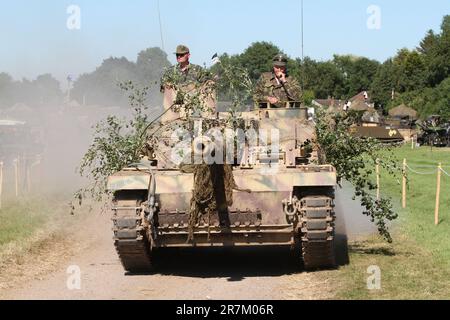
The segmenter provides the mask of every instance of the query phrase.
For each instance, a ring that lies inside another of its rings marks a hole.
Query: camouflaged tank
[[[278,131],[279,139],[275,148],[269,138],[264,146],[252,147],[248,144],[244,145],[240,158],[231,165],[233,180],[232,198],[217,205],[217,210],[201,217],[190,227],[192,203],[194,188],[195,173],[180,170],[179,164],[173,163],[168,155],[173,144],[169,141],[161,142],[164,146],[151,157],[148,162],[126,168],[109,178],[108,189],[114,193],[113,212],[115,248],[126,271],[133,272],[147,271],[152,268],[152,253],[157,248],[185,247],[289,246],[303,258],[298,260],[308,270],[335,266],[334,233],[334,193],[336,182],[336,172],[334,166],[313,164],[318,152],[311,147],[315,132],[313,120],[308,119],[307,109],[292,101],[283,108],[273,108],[267,104],[259,104],[250,111],[240,113],[240,121],[248,127]],[[164,93],[166,112],[161,123],[170,123],[179,119],[179,114],[170,109],[176,95],[169,90]],[[214,194],[224,193],[223,179],[214,180]],[[193,148],[203,152],[211,146],[196,146],[198,140],[194,139]],[[218,113],[207,115],[217,119],[224,118],[226,114]]]
[[[366,138],[370,137],[376,139],[382,143],[389,144],[396,144],[403,143],[405,139],[404,138],[399,128],[387,123],[379,114],[374,108],[373,108],[362,113],[361,118],[358,124],[351,127],[350,132],[353,136],[361,138]]]

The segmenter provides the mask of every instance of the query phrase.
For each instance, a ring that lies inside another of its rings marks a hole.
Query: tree
[[[399,50],[396,56],[393,60],[394,67],[391,71],[391,78],[395,77],[395,88],[400,94],[389,105],[395,105],[400,103],[404,103],[416,109],[421,117],[424,118],[431,114],[439,114],[446,118],[450,116],[448,103],[449,97],[446,90],[449,90],[450,64],[450,14],[443,18],[440,33],[436,34],[432,31],[428,31],[424,38],[420,43],[416,50],[410,51],[406,49]],[[382,85],[383,81],[377,77],[374,86],[379,90],[387,89]],[[378,93],[382,101],[386,101],[386,92]],[[389,77],[389,71],[386,70],[383,74]]]
[[[435,86],[442,82],[446,78],[450,76],[450,15],[446,15],[443,19],[441,26],[441,33],[433,37],[428,33],[423,42],[425,41],[427,45],[423,44],[426,48],[425,58],[428,71],[428,85]]]
[[[118,85],[121,82],[130,80],[136,83],[150,87],[149,94],[149,103],[159,104],[162,102],[159,93],[159,82],[165,68],[171,65],[167,59],[167,54],[157,47],[154,47],[143,50],[138,54],[136,62],[129,61],[125,57],[119,58],[115,58],[111,57],[105,60],[94,72],[81,75],[78,80],[74,83],[73,96],[80,103],[86,100],[88,104],[127,106],[127,98]]]
[[[125,57],[119,58],[115,58],[111,57],[103,61],[103,63],[93,72],[89,74],[82,74],[74,84],[72,92],[73,97],[80,103],[86,100],[88,104],[109,105],[116,105],[123,106],[127,104],[127,99],[118,86],[121,81],[131,80],[136,81],[138,77],[136,70],[136,65],[132,62],[128,61]]]
[[[33,81],[24,78],[19,82],[17,82],[14,86],[13,92],[14,96],[14,103],[21,103],[25,104],[29,106],[34,106],[40,102],[36,99],[37,93],[37,89],[35,85],[34,86]]]
[[[50,105],[54,106],[61,102],[62,102],[62,98],[63,94],[60,88],[60,83],[50,74],[45,74],[37,77],[32,83],[34,87],[35,100],[35,104],[42,106],[46,106]]]
[[[421,118],[425,118],[432,114],[442,115],[443,119],[450,119],[450,77],[440,83],[437,87],[431,88],[429,87],[418,90],[406,92],[395,99],[393,104],[397,105],[403,103],[417,110]]]
[[[392,90],[397,90],[398,85],[398,72],[397,68],[394,64],[392,59],[388,59],[382,64],[378,67],[372,83],[369,88],[372,93],[372,99],[375,104],[382,107],[386,112],[387,110],[386,108],[389,103],[392,97]]]
[[[450,76],[443,81],[439,85],[436,89],[434,93],[434,100],[431,104],[434,108],[430,114],[435,113],[439,114],[445,119],[450,120]],[[426,108],[429,106],[427,105],[424,107]]]
[[[267,42],[255,42],[248,47],[242,54],[238,56],[238,61],[241,66],[247,69],[252,80],[257,81],[262,73],[267,72],[272,70],[272,63],[273,57],[277,54],[282,52],[279,48],[271,43]]]
[[[316,98],[325,98],[332,96],[339,98],[345,95],[344,81],[344,77],[334,63],[329,61],[325,62],[318,62],[307,57],[306,57],[300,67],[298,72],[303,74],[298,76],[303,85],[304,90],[311,90]]]
[[[403,92],[415,90],[423,88],[426,84],[426,79],[427,71],[425,61],[423,56],[419,52],[415,50],[410,51],[405,48],[400,50],[399,49],[397,56],[393,60],[394,64],[398,67],[398,75],[397,90]]]
[[[170,66],[170,62],[168,61],[167,54],[158,47],[152,47],[139,52],[136,63],[136,69],[139,81],[143,85],[149,86],[149,103],[156,105],[162,105],[162,100],[161,96],[159,92],[160,86],[160,80],[164,72],[164,70]]]
[[[13,104],[14,100],[13,93],[13,87],[14,85],[12,77],[9,74],[5,73],[0,73],[0,108],[5,108],[9,107]]]
[[[301,67],[291,73],[291,75],[295,76],[299,81],[304,89],[305,90],[309,90],[313,92],[316,97],[316,92],[315,88],[316,82],[316,78],[318,77],[318,73],[317,62],[306,56],[303,61],[296,59],[300,66]]]
[[[438,37],[434,34],[433,30],[429,30],[426,35],[425,37],[420,43],[419,47],[417,47],[417,50],[421,53],[426,55],[431,53],[434,49],[436,46],[438,42]]]
[[[376,74],[379,62],[362,57],[353,56],[351,55],[334,55],[333,62],[341,73],[344,79],[344,90],[343,94],[347,97],[353,96],[364,90],[368,90]]]
[[[167,58],[167,54],[158,47],[153,47],[141,51],[138,54],[136,65],[136,69],[138,73],[140,81],[144,84],[153,84],[156,80],[158,83],[164,71],[164,69],[170,66],[170,64]]]

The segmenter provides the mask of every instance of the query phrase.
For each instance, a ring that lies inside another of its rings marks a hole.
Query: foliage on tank
[[[134,108],[133,119],[127,122],[112,116],[97,125],[94,141],[84,157],[79,170],[80,174],[91,179],[91,185],[77,192],[76,197],[80,199],[86,196],[92,196],[99,201],[105,193],[105,187],[108,176],[140,160],[143,156],[158,152],[158,146],[163,133],[173,131],[175,126],[181,125],[189,129],[192,115],[210,111],[207,104],[202,103],[220,86],[229,90],[227,95],[231,100],[227,106],[228,116],[214,124],[222,129],[229,128],[233,129],[241,125],[238,108],[244,106],[252,94],[254,86],[246,70],[220,64],[220,78],[209,75],[211,78],[204,82],[195,84],[195,89],[187,92],[178,91],[177,100],[185,105],[186,118],[182,121],[162,124],[158,121],[162,115],[150,122],[145,112],[147,108],[145,102],[148,88],[139,88],[130,81],[120,86],[129,93],[130,104]],[[355,197],[361,197],[361,204],[366,208],[365,212],[377,226],[380,234],[388,241],[393,241],[388,230],[387,220],[394,220],[397,216],[392,209],[391,199],[383,198],[376,200],[371,192],[376,187],[371,176],[376,159],[383,159],[382,152],[386,161],[380,161],[381,165],[393,174],[396,162],[390,157],[386,158],[386,148],[373,139],[362,139],[352,136],[348,129],[356,120],[352,113],[328,115],[318,109],[316,132],[317,137],[316,146],[322,155],[320,162],[335,165],[339,179],[349,181],[355,187]],[[195,222],[195,216],[201,211],[197,205],[197,209],[193,214],[191,224]],[[171,108],[178,108],[179,104],[176,100]],[[176,90],[176,80],[172,84]],[[204,202],[203,207],[208,208]]]
[[[392,152],[392,146],[387,146],[376,139],[369,137],[363,138],[352,135],[349,129],[358,120],[358,114],[354,112],[329,114],[319,109],[316,116],[317,122],[316,130],[317,136],[317,146],[320,156],[319,158],[322,163],[330,163],[336,168],[338,181],[339,183],[345,180],[349,181],[355,189],[355,197],[360,197],[362,206],[365,208],[364,214],[370,217],[372,222],[376,223],[379,233],[389,242],[393,241],[388,230],[387,221],[396,219],[398,215],[393,210],[391,200],[383,197],[377,200],[372,191],[377,188],[372,177],[376,163],[383,167],[392,175],[396,175],[399,169]]]

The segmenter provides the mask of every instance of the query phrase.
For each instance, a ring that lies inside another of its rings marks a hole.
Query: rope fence
[[[3,191],[9,189],[4,187],[6,175],[5,172],[12,168],[13,173],[14,193],[16,198],[22,193],[26,194],[31,192],[33,183],[32,178],[35,174],[41,172],[39,167],[42,163],[42,158],[40,154],[35,156],[18,156],[10,161],[9,165],[3,161],[0,161],[0,210],[2,207],[2,203]],[[38,174],[38,178],[41,178],[41,174]],[[36,179],[37,183],[41,179]]]
[[[428,165],[417,165],[413,168],[408,164],[406,159],[404,159],[402,168],[396,168],[389,166],[391,170],[401,170],[403,179],[402,180],[402,208],[406,208],[407,179],[408,173],[411,173],[419,175],[436,175],[437,179],[436,190],[435,217],[435,225],[439,225],[439,211],[441,188],[441,178],[443,173],[446,176],[450,177],[450,174],[445,170],[441,163],[438,164],[438,166]],[[377,194],[377,199],[380,200],[380,180],[379,163],[377,160],[376,164],[376,168]],[[418,170],[416,169],[430,169],[433,167],[434,171]]]
[[[440,169],[442,172],[443,173],[449,177],[450,177],[450,174],[447,172],[441,167]]]
[[[416,174],[423,175],[429,175],[437,173],[435,172],[437,171],[427,172],[419,172],[413,169],[407,164],[406,163],[406,168],[408,169],[412,172]],[[425,168],[425,166],[421,166],[421,168]],[[429,167],[428,165],[427,167]],[[417,168],[419,168],[418,166]]]

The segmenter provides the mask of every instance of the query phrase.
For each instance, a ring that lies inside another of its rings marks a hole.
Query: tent
[[[400,105],[390,110],[389,111],[389,116],[392,117],[398,117],[402,118],[404,117],[408,117],[413,120],[416,120],[417,118],[417,111],[403,104]]]

